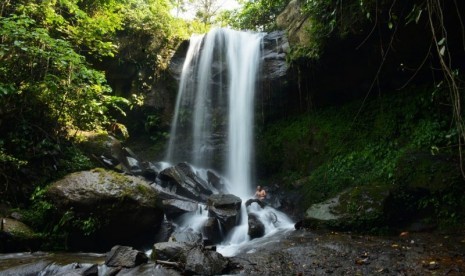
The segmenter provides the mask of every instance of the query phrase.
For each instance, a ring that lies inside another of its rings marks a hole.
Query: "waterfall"
[[[167,153],[166,160],[173,163],[186,161],[197,167],[213,167],[223,164],[218,169],[224,173],[229,181],[229,192],[243,198],[252,196],[251,182],[253,147],[254,96],[260,65],[263,34],[243,32],[227,29],[214,29],[204,36],[195,35],[191,38],[189,47],[183,67]]]
[[[189,162],[199,176],[204,175],[201,168],[213,168],[226,178],[227,192],[242,198],[242,205],[239,224],[229,231],[218,248],[218,252],[231,256],[250,245],[250,238],[248,234],[248,213],[252,212],[264,224],[265,230],[264,237],[253,240],[253,244],[262,241],[280,230],[293,228],[292,221],[284,214],[268,206],[261,208],[255,203],[245,208],[245,201],[253,196],[252,182],[254,143],[253,139],[254,115],[254,97],[260,71],[263,39],[264,34],[234,31],[229,29],[214,29],[207,34],[192,36],[182,71],[166,159],[169,163]],[[207,218],[207,213],[191,213],[184,214],[177,221],[181,229],[189,228],[200,231]]]

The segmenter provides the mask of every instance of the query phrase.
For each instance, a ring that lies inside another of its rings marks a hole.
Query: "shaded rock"
[[[124,146],[120,140],[108,134],[99,133],[97,134],[92,134],[87,136],[87,139],[79,144],[79,148],[82,150],[95,161],[98,161],[98,165],[103,165],[107,168],[134,175],[143,175],[147,173],[144,166],[135,153],[130,149]]]
[[[171,235],[170,240],[171,241],[177,242],[181,242],[194,245],[202,245],[203,243],[203,239],[202,234],[197,232],[190,228],[188,228],[188,229],[181,232],[175,232]]]
[[[204,233],[206,239],[209,241],[214,244],[219,243],[222,239],[222,237],[220,227],[217,219],[213,217],[209,217],[205,223],[203,227],[203,235]]]
[[[286,61],[286,53],[290,50],[288,40],[285,31],[275,31],[265,35],[263,39],[264,46],[263,61],[263,78],[266,80],[273,80],[281,78],[286,76],[288,68],[288,65]]]
[[[176,194],[176,189],[170,189],[170,187],[163,187],[159,180],[157,178],[158,182],[159,183],[155,183],[151,184],[151,187],[155,190],[156,190],[161,200],[165,200],[176,199],[181,201],[196,202],[195,200],[187,197]]]
[[[168,199],[162,201],[163,205],[164,212],[168,219],[172,219],[177,217],[188,212],[193,212],[197,210],[198,208],[198,203],[190,201],[186,201],[177,199]]]
[[[142,170],[142,175],[146,178],[150,180],[154,181],[162,169],[161,170],[161,165],[157,163],[155,164],[151,162],[143,161],[139,163],[141,164],[140,165]]]
[[[0,218],[0,252],[9,252],[28,251],[37,249],[40,243],[40,239],[38,235],[30,228],[25,224],[17,220],[9,218]]]
[[[123,243],[136,246],[147,242],[153,234],[156,227],[160,225],[163,219],[163,211],[158,201],[157,192],[145,181],[138,178],[100,169],[70,174],[49,186],[46,192],[46,197],[51,200],[56,207],[58,213],[62,215],[67,212],[75,219],[96,221],[94,232],[83,234],[76,229],[69,235],[69,244],[70,248],[93,250],[107,248],[117,243]]]
[[[96,264],[94,264],[84,270],[82,274],[84,276],[98,276],[98,265]]]
[[[159,265],[155,264],[145,264],[132,268],[126,268],[121,270],[117,275],[120,276],[128,275],[141,276],[178,276],[182,275],[179,272],[172,269],[165,268]]]
[[[230,194],[213,194],[215,195],[211,195],[208,199],[207,205],[210,207],[214,207],[222,209],[231,209],[240,210],[241,205],[242,201],[240,198],[234,195]]]
[[[151,255],[151,260],[177,261],[184,261],[186,252],[194,246],[183,242],[177,242],[173,241],[171,242],[163,242],[154,244],[153,249]]]
[[[185,272],[203,275],[216,275],[220,274],[227,268],[228,264],[228,260],[216,251],[205,251],[198,247],[196,247],[188,252],[187,257],[186,255]]]
[[[320,203],[312,205],[307,211],[301,226],[313,228],[325,228],[341,230],[358,230],[365,231],[374,227],[382,225],[385,221],[385,207],[390,191],[390,187],[380,186],[368,186],[366,187],[357,187],[351,188],[341,193],[335,197]]]
[[[250,199],[246,201],[245,206],[247,207],[251,205],[252,203],[256,203],[262,208],[264,208],[266,206],[265,202],[262,201],[258,199]]]
[[[223,182],[221,177],[219,176],[214,172],[210,170],[208,170],[207,173],[207,180],[209,184],[217,189],[217,190],[222,191],[224,190],[225,186],[224,182]]]
[[[97,265],[90,264],[86,264],[74,263],[63,265],[56,264],[49,261],[41,260],[42,261],[35,262],[14,267],[1,271],[0,272],[2,276],[32,275],[51,276],[53,275],[62,276],[68,275],[73,276],[84,276],[99,275],[92,273],[92,269],[97,267]]]
[[[40,275],[41,272],[45,271],[46,267],[50,265],[52,263],[49,261],[45,261],[43,260],[38,262],[21,265],[4,270],[0,273],[3,276],[8,276],[29,275]]]
[[[460,173],[460,169],[456,161],[448,155],[433,155],[429,152],[408,152],[400,158],[397,165],[396,178],[398,181],[402,183],[404,189],[413,190],[422,190],[428,193],[435,193],[445,191],[452,188],[453,185],[462,181],[462,177]]]
[[[248,235],[249,235],[251,239],[262,237],[265,233],[265,227],[263,223],[260,220],[257,214],[253,213],[249,213],[248,216]]]
[[[135,250],[131,247],[118,245],[113,247],[106,257],[105,264],[110,267],[124,267],[128,268],[137,266],[144,263],[147,263],[148,259],[144,252],[139,251]]]
[[[163,242],[167,242],[174,231],[175,228],[172,222],[171,222],[164,220],[158,229],[158,230],[155,235],[154,242],[156,243]]]
[[[199,177],[192,169],[187,163],[180,163],[175,166],[167,168],[159,173],[159,179],[162,180],[162,184],[169,187],[170,190],[177,194],[188,198],[205,202],[208,196],[212,194],[211,188],[206,181]]]
[[[130,157],[126,157],[126,162],[130,173],[136,175],[142,175],[143,171],[139,162],[136,158]]]
[[[233,227],[237,225],[240,218],[241,199],[238,197],[231,194],[216,194],[209,197],[207,204],[209,211],[209,217],[213,217],[217,219],[226,233],[230,231]]]
[[[18,221],[22,221],[23,219],[23,215],[21,213],[17,212],[12,212],[9,216],[9,217]]]

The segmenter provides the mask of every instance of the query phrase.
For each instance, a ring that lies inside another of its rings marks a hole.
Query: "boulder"
[[[138,251],[133,249],[132,247],[116,245],[111,250],[107,255],[105,261],[105,265],[109,267],[124,267],[129,268],[137,266],[144,263],[147,263],[148,259],[144,252]]]
[[[240,198],[234,195],[230,194],[214,194],[209,197],[207,202],[207,206],[210,207],[214,207],[220,209],[229,209],[240,210],[242,201]]]
[[[202,234],[197,232],[190,228],[186,229],[188,230],[180,231],[175,231],[171,236],[169,240],[171,241],[178,242],[182,242],[187,244],[196,245],[202,245],[203,243],[203,239]]]
[[[119,276],[152,276],[156,275],[157,276],[181,276],[180,272],[179,272],[175,270],[166,268],[160,265],[151,263],[152,264],[143,264],[139,266],[132,268],[125,268],[120,270],[117,274]]]
[[[38,235],[30,228],[25,224],[17,220],[9,218],[0,218],[0,252],[9,252],[28,251],[37,249],[40,243],[40,239]]]
[[[354,187],[347,190],[332,198],[320,203],[312,205],[306,212],[304,220],[299,226],[313,228],[326,228],[340,230],[351,230],[368,231],[374,227],[382,226],[385,222],[386,216],[385,211],[390,192],[390,187],[386,186],[366,186],[362,187]]]
[[[183,242],[176,242],[170,241],[172,242],[163,242],[154,244],[153,249],[151,255],[152,260],[175,261],[179,261],[184,262],[186,253],[189,250],[194,246]]]
[[[217,219],[213,217],[209,217],[205,223],[203,227],[203,233],[208,241],[214,244],[216,244],[222,241],[222,236],[219,224]]]
[[[162,201],[163,205],[164,212],[168,219],[173,219],[183,214],[196,211],[198,208],[198,203],[190,201],[188,201],[177,199],[167,199]]]
[[[248,235],[249,235],[251,239],[262,237],[265,233],[265,228],[264,224],[260,221],[260,219],[258,215],[254,213],[249,213],[248,216]]]
[[[215,251],[204,250],[200,247],[196,247],[191,250],[187,253],[185,264],[185,271],[190,274],[207,275],[219,275],[227,268],[229,263],[227,259],[225,258],[219,253]]]
[[[206,181],[199,177],[187,163],[180,163],[175,166],[164,169],[159,175],[159,179],[162,181],[162,185],[168,187],[172,191],[177,194],[191,199],[200,201],[205,202],[208,196],[212,194],[211,188]]]
[[[101,169],[71,173],[62,179],[55,182],[48,187],[45,195],[55,206],[59,215],[71,215],[74,220],[94,222],[94,228],[86,233],[79,231],[79,227],[73,227],[69,239],[69,246],[74,249],[82,249],[93,250],[107,248],[115,244],[120,243],[136,246],[146,242],[163,220],[163,211],[158,200],[157,192],[145,181],[139,178]]]
[[[41,260],[31,263],[29,263],[9,268],[10,269],[2,270],[0,273],[3,276],[31,275],[53,275],[62,276],[97,275],[98,271],[94,274],[93,272],[97,266],[93,264],[88,264],[74,263],[63,265],[56,264],[46,260]]]
[[[262,201],[258,199],[250,199],[246,201],[245,206],[247,207],[251,205],[252,203],[256,203],[262,208],[264,208],[266,206],[265,202]]]
[[[229,232],[232,228],[238,224],[240,217],[240,212],[241,204],[242,200],[238,197],[231,194],[216,194],[209,197],[207,204],[209,212],[209,217],[213,217],[217,219],[221,225],[225,233]]]
[[[160,163],[154,163],[146,161],[141,161],[140,164],[142,171],[142,175],[149,180],[154,181],[162,169],[161,170],[162,166]]]

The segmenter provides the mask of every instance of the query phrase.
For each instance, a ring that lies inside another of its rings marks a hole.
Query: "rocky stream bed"
[[[222,272],[223,274],[260,275],[402,275],[465,275],[465,232],[452,235],[436,233],[404,233],[398,236],[382,237],[323,231],[311,231],[302,229],[283,232],[267,239],[258,239],[247,247],[242,248],[236,256],[227,258],[228,264]],[[169,264],[158,264],[153,259],[131,268],[108,266],[108,258],[106,254],[77,253],[55,253],[36,252],[32,253],[0,254],[0,275],[193,275],[192,271],[186,271],[183,266],[175,267]]]

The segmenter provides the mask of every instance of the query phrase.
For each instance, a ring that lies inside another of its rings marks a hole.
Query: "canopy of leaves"
[[[260,31],[273,31],[276,27],[275,19],[284,9],[289,2],[289,0],[251,0],[249,1],[245,1],[240,9],[229,11],[224,11],[220,17],[219,21],[222,21],[224,25],[229,25],[234,28],[238,29]]]

